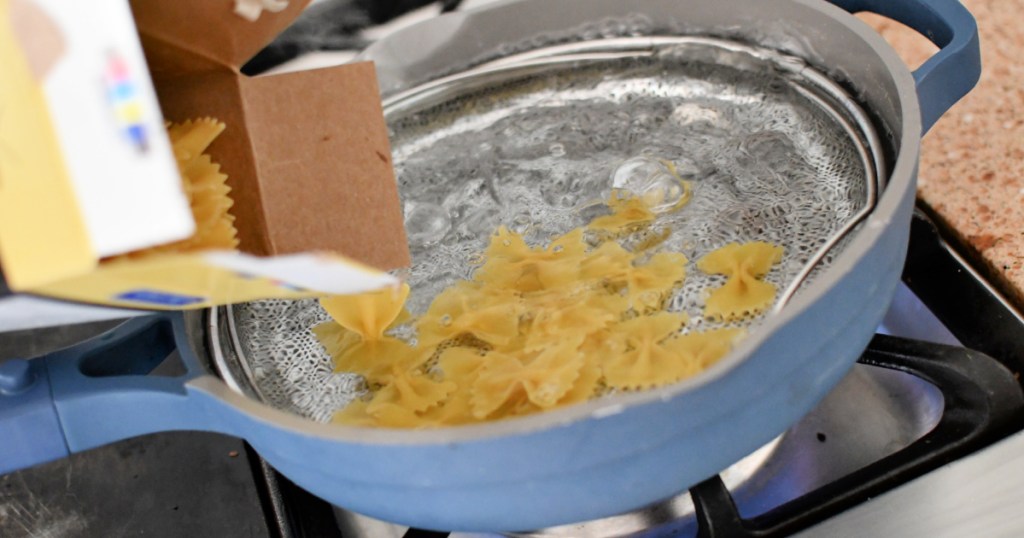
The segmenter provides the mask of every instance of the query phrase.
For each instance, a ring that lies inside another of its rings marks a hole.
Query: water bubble
[[[492,233],[497,228],[500,223],[500,210],[493,207],[483,207],[467,211],[459,223],[457,233],[460,239],[468,239],[473,238],[486,237]]]
[[[646,156],[639,156],[628,159],[620,164],[611,175],[611,180],[613,188],[627,191],[644,199],[655,213],[662,213],[676,209],[688,194],[687,186],[675,172],[674,165]]]
[[[405,225],[410,245],[416,247],[427,247],[435,244],[445,237],[452,225],[447,213],[442,208],[435,204],[414,202],[406,202],[405,207]]]
[[[799,152],[795,149],[795,145],[784,133],[777,131],[760,131],[748,135],[741,143],[741,149],[754,158],[758,166],[776,169],[783,169],[792,165],[794,160],[799,159]]]
[[[706,122],[712,124],[718,124],[723,121],[719,112],[713,108],[696,103],[683,103],[675,108],[672,112],[670,119],[680,125],[687,125],[700,122]]]
[[[513,218],[510,228],[512,231],[518,234],[524,234],[533,226],[534,222],[530,212],[526,211],[519,214]]]
[[[601,200],[595,200],[585,205],[577,210],[579,217],[586,222],[590,222],[596,218],[610,214],[610,211],[607,205]]]

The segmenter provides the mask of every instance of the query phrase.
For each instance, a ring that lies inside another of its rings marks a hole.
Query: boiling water
[[[473,93],[394,121],[392,143],[414,264],[408,278],[413,290],[409,305],[414,313],[422,312],[436,294],[458,280],[472,277],[471,259],[485,248],[494,229],[503,224],[538,245],[586,223],[601,212],[615,182],[636,173],[646,177],[663,167],[662,175],[670,177],[670,167],[693,186],[693,200],[680,210],[660,215],[654,227],[672,232],[660,249],[681,252],[693,260],[732,241],[763,240],[787,247],[783,262],[767,279],[782,286],[792,280],[814,252],[865,204],[865,171],[855,144],[829,114],[809,102],[790,82],[774,73],[756,73],[697,63],[666,64],[664,57],[614,61],[593,67],[576,66],[508,82],[497,89]],[[715,278],[697,274],[694,268],[671,308],[700,318],[704,290]]]
[[[434,296],[460,279],[469,279],[492,233],[502,224],[524,235],[530,244],[542,245],[608,211],[604,205],[613,187],[674,181],[675,174],[692,184],[692,200],[681,209],[661,213],[652,228],[671,232],[656,250],[681,252],[691,260],[685,283],[671,299],[668,310],[690,314],[689,331],[722,326],[701,317],[707,290],[724,282],[723,277],[703,274],[691,262],[727,243],[760,240],[785,246],[784,259],[765,278],[782,289],[794,279],[814,253],[866,204],[866,167],[851,136],[808,92],[796,75],[784,74],[769,66],[736,68],[694,61],[670,52],[665,54],[591,62],[570,62],[521,76],[511,74],[482,90],[452,91],[451,97],[389,119],[394,159],[414,263],[405,276],[413,289],[407,306],[414,315],[425,311]],[[323,422],[364,389],[357,375],[331,373],[331,362],[308,329],[327,318],[315,301],[264,301],[236,307],[235,315],[256,384],[270,404]],[[405,326],[398,336],[415,339],[414,331]]]

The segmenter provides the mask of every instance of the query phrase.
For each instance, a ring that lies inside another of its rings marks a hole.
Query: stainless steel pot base
[[[510,227],[537,245],[582,225],[601,211],[614,183],[636,170],[674,172],[692,184],[692,200],[680,210],[661,214],[653,226],[671,231],[659,250],[681,252],[692,261],[728,243],[761,240],[785,246],[783,261],[765,278],[779,287],[778,307],[831,262],[848,233],[873,207],[882,165],[876,153],[878,142],[864,113],[842,89],[796,58],[723,40],[687,37],[643,37],[584,42],[544,49],[486,64],[389,98],[385,104],[414,263],[406,276],[413,290],[407,305],[413,314],[423,313],[435,295],[458,280],[472,278],[473,262],[499,224]],[[241,359],[242,385],[268,404],[322,422],[365,389],[356,375],[333,373],[331,361],[308,329],[327,318],[314,301],[262,301],[223,310]],[[688,331],[720,326],[701,317],[706,291],[724,281],[690,267],[684,285],[671,297],[669,310],[687,312],[693,321]],[[399,336],[416,337],[407,326]],[[761,317],[743,323],[755,327]]]
[[[330,318],[315,300],[290,301],[286,300],[268,300],[239,305],[229,310],[231,317],[226,320],[230,327],[231,339],[240,351],[238,358],[244,365],[242,383],[259,399],[278,408],[296,413],[319,422],[328,422],[335,411],[343,407],[353,398],[367,390],[362,377],[356,374],[335,373],[332,361],[310,329]]]

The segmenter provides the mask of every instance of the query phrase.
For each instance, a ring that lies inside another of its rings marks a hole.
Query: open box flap
[[[391,151],[372,63],[358,63],[317,70],[250,78],[226,71],[200,72],[164,80],[157,86],[166,119],[176,122],[209,116],[223,122],[227,128],[206,150],[228,177],[241,251],[254,255],[267,256],[316,251],[333,251],[378,269],[389,270],[408,266],[410,262],[400,202],[391,161]]]
[[[131,6],[153,74],[158,77],[168,72],[177,73],[215,68],[217,65],[236,70],[255,55],[299,16],[310,0],[288,0],[286,8],[279,12],[263,11],[255,21],[250,21],[235,13],[236,0],[131,0]]]
[[[295,299],[316,297],[331,294],[347,294],[367,292],[399,284],[396,277],[374,270],[347,258],[328,253],[306,253],[268,258],[256,257],[229,251],[211,251],[201,253],[156,255],[146,259],[108,263],[91,272],[46,285],[34,291],[40,294],[90,304],[100,304],[118,307],[163,310],[196,309],[268,298]]]
[[[243,252],[265,255],[271,251],[264,225],[261,188],[240,87],[243,78],[232,72],[220,70],[192,74],[161,80],[157,87],[157,91],[165,117],[168,121],[179,123],[195,118],[212,117],[225,124],[225,131],[216,138],[206,151],[227,176],[227,183],[231,190],[230,195],[234,203],[230,211],[236,218],[235,225]]]
[[[408,266],[410,261],[398,191],[391,162],[391,151],[373,66],[365,62],[322,69],[243,79],[240,86],[257,171],[265,235],[269,241],[270,251],[256,253],[276,255],[315,251],[334,251],[379,269],[388,270]]]

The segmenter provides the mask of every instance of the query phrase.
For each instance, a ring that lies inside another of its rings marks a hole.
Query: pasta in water
[[[728,279],[722,287],[712,291],[706,302],[705,316],[715,319],[729,321],[746,317],[760,312],[772,304],[777,290],[773,284],[759,280],[777,263],[781,260],[783,249],[765,242],[753,242],[745,244],[733,243],[711,252],[698,261],[697,268],[706,273],[727,275]]]
[[[629,196],[621,191],[616,191],[607,204],[614,211],[609,215],[598,217],[592,220],[589,226],[590,229],[612,232],[618,232],[625,228],[650,222],[654,220],[655,214],[641,198]]]
[[[586,401],[610,391],[637,390],[670,384],[699,373],[727,354],[744,332],[733,328],[688,332],[686,314],[666,311],[667,300],[686,277],[687,257],[674,252],[645,253],[645,247],[661,241],[644,241],[628,250],[615,240],[627,230],[636,231],[652,225],[655,216],[644,200],[615,192],[607,203],[610,213],[552,240],[547,246],[529,246],[522,236],[502,226],[493,235],[471,280],[457,282],[437,295],[424,313],[413,319],[403,308],[409,286],[352,297],[327,297],[320,302],[332,319],[312,329],[334,361],[336,370],[360,374],[367,380],[367,397],[353,401],[335,415],[334,422],[363,426],[415,428],[465,424],[524,415]],[[698,265],[702,270],[727,272],[747,286],[769,270],[776,251],[748,245],[738,252],[705,256]],[[417,337],[409,342],[388,336],[389,329],[398,325],[412,326]]]

